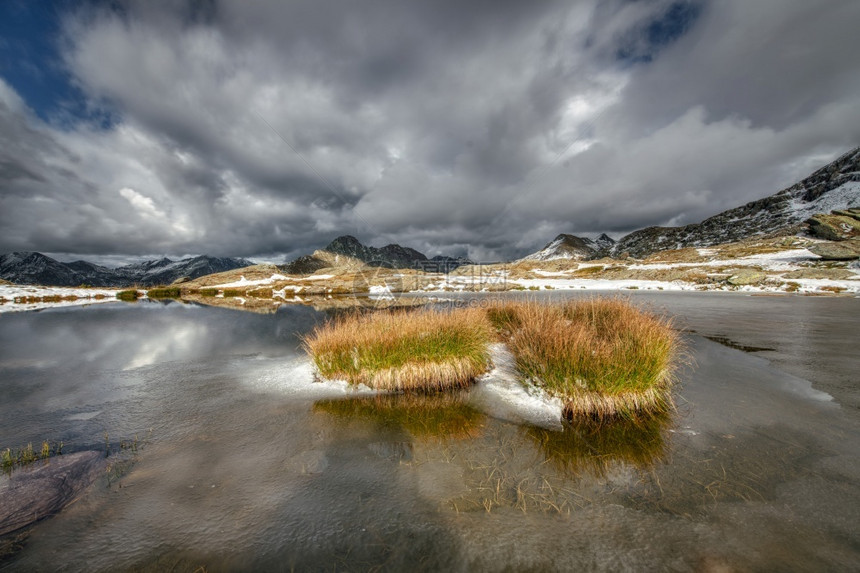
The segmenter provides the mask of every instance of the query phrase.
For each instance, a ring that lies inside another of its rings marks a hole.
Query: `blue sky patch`
[[[86,120],[107,129],[114,121],[106,111],[88,108],[85,96],[73,83],[70,75],[64,66],[59,49],[63,14],[85,4],[84,0],[55,0],[41,1],[19,0],[4,0],[0,6],[0,76],[16,91],[41,119],[61,127]]]
[[[635,27],[623,39],[616,53],[617,58],[626,63],[646,63],[652,61],[660,50],[674,43],[692,28],[702,14],[703,6],[701,2],[685,0],[672,3],[667,10],[652,20]]]

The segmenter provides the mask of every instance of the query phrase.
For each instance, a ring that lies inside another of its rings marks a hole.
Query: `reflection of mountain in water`
[[[646,418],[617,420],[609,422],[577,421],[564,425],[562,432],[533,427],[527,428],[527,434],[536,441],[548,461],[567,472],[576,473],[588,472],[598,476],[604,476],[613,464],[624,463],[639,469],[649,468],[664,457],[666,448],[664,435],[671,423],[670,416],[655,416]]]
[[[466,393],[457,392],[453,393],[409,394],[387,394],[351,399],[317,401],[314,405],[314,411],[326,413],[341,417],[371,419],[384,426],[392,426],[403,429],[416,438],[460,439],[478,437],[484,425],[485,416],[465,401]]]

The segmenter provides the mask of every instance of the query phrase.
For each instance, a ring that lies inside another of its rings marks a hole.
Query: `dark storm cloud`
[[[690,222],[778,190],[860,141],[860,66],[852,23],[860,19],[860,5],[851,1],[584,0],[577,2],[459,2],[207,1],[129,0],[108,5],[84,4],[64,14],[61,58],[88,111],[77,124],[58,129],[31,112],[8,82],[0,82],[0,194],[1,250],[28,249],[109,256],[200,253],[277,258],[308,252],[347,232],[376,245],[395,241],[436,255],[441,252],[490,259],[519,255],[542,245],[559,232],[620,234],[646,225]],[[112,117],[109,126],[89,118]]]

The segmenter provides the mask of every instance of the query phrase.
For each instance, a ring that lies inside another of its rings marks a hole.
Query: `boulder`
[[[805,268],[789,272],[783,275],[783,279],[816,279],[839,280],[846,280],[854,278],[858,276],[848,269],[836,268]]]
[[[808,247],[809,251],[819,256],[825,260],[855,260],[860,258],[860,239],[845,240],[847,241],[817,243]]]
[[[767,279],[767,274],[761,271],[749,269],[744,269],[730,276],[727,280],[729,284],[737,286],[752,285],[759,284]]]
[[[103,452],[91,451],[83,451],[38,461],[14,471],[9,475],[0,477],[0,536],[27,526],[41,519],[54,515],[84,492],[104,471],[107,461]]]
[[[835,215],[839,215],[849,217],[860,221],[860,208],[849,208],[844,210],[835,210],[831,212]]]
[[[860,236],[860,220],[848,215],[846,210],[846,215],[833,213],[829,215],[821,214],[814,215],[808,221],[810,233],[814,236],[822,239],[834,241],[841,241]]]

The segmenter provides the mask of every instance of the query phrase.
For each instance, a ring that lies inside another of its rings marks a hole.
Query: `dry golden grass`
[[[436,390],[467,385],[490,367],[489,345],[493,338],[492,329],[483,312],[477,309],[462,309],[450,312],[421,309],[413,312],[399,311],[368,313],[352,313],[315,329],[303,342],[319,370],[324,377],[344,379],[353,384],[364,384],[372,388],[386,390]]]
[[[680,341],[677,333],[669,323],[620,299],[596,299],[552,305],[529,302],[502,302],[488,309],[488,316],[514,354],[518,370],[532,382],[566,401],[565,412],[568,417],[586,416],[599,419],[665,412],[673,408],[671,388],[679,358]]]

